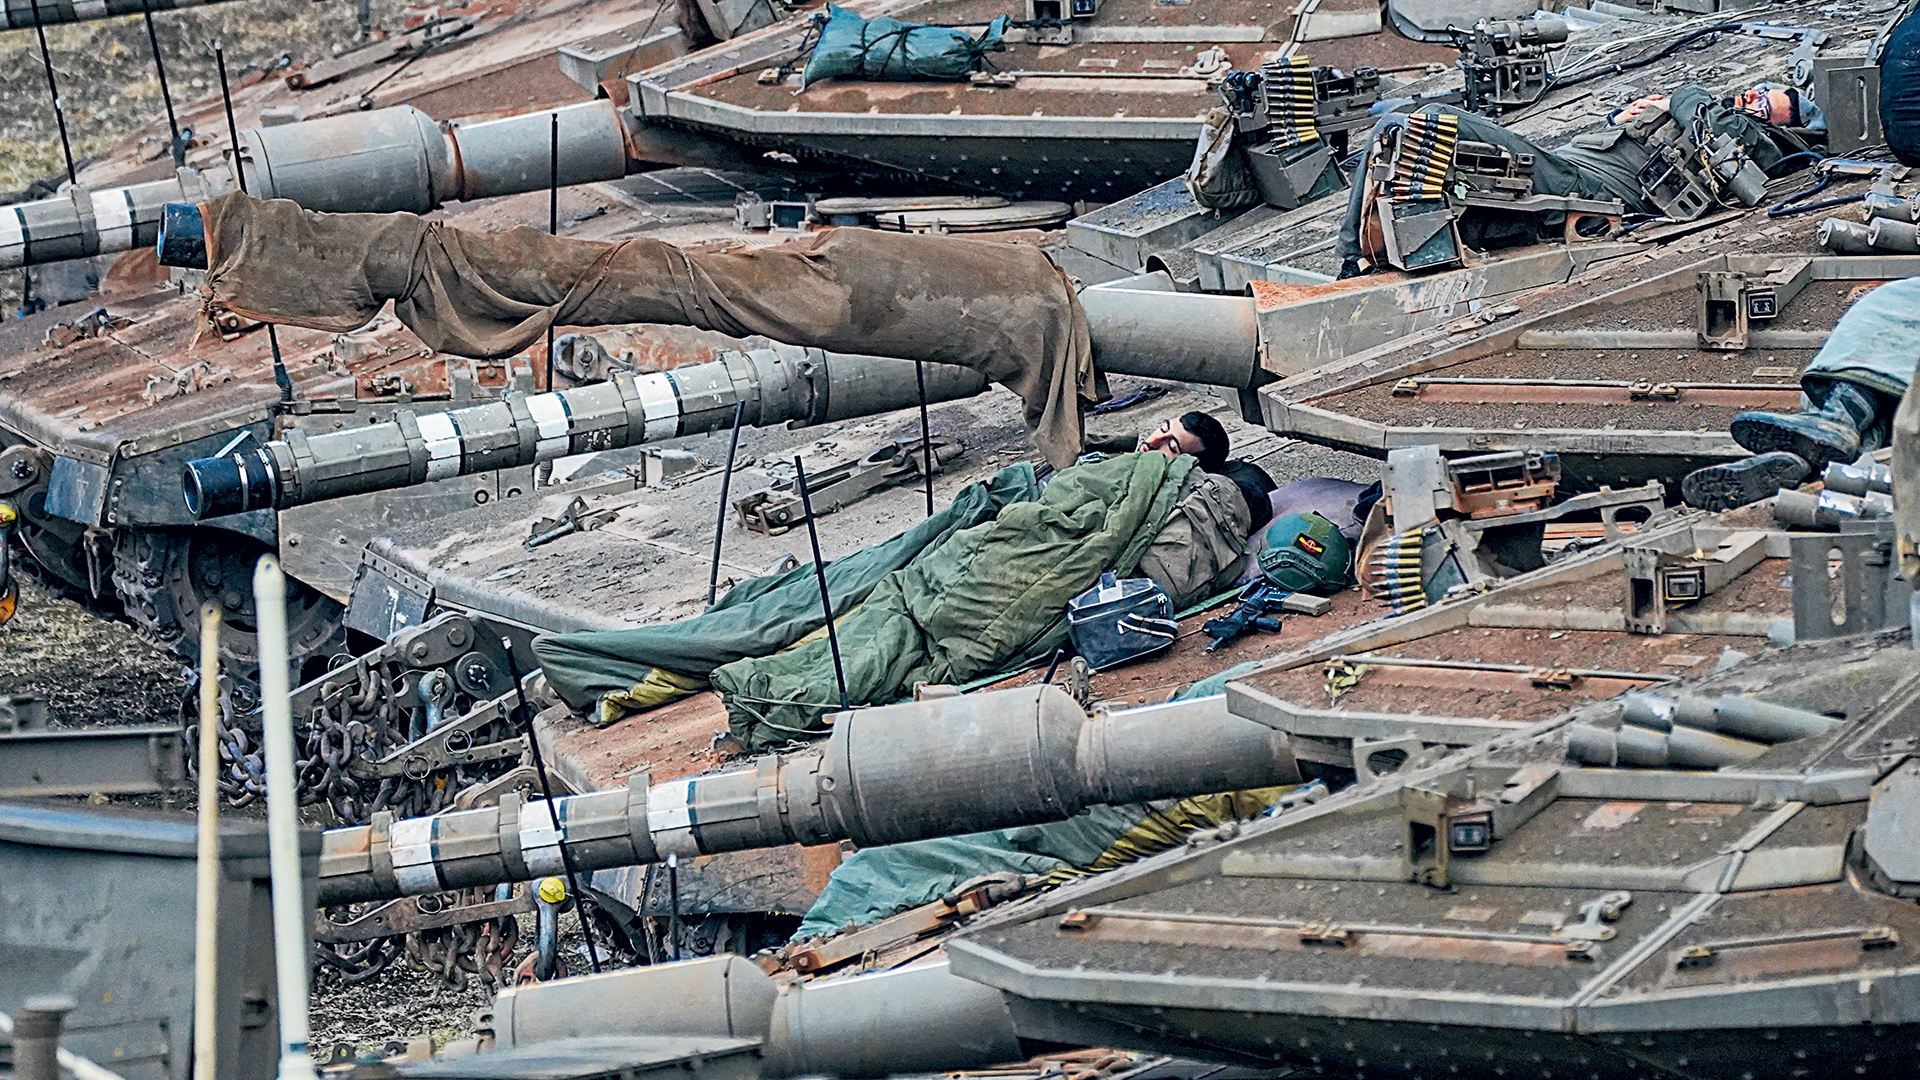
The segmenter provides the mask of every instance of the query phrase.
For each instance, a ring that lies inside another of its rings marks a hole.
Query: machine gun
[[[1569,39],[1569,26],[1564,20],[1549,17],[1523,20],[1481,20],[1469,31],[1455,32],[1460,55],[1457,65],[1464,74],[1464,104],[1468,110],[1492,116],[1529,105],[1540,99],[1552,81],[1546,58],[1549,51]]]
[[[1348,73],[1332,67],[1310,67],[1307,57],[1300,56],[1269,62],[1256,71],[1230,71],[1221,85],[1221,93],[1237,132],[1251,142],[1245,155],[1262,198],[1266,203],[1286,210],[1330,192],[1343,181],[1334,161],[1346,155],[1352,131],[1372,125],[1370,109],[1385,93],[1380,74],[1372,68],[1358,68]]]
[[[1382,193],[1375,206],[1386,263],[1403,270],[1442,269],[1465,265],[1465,246],[1458,231],[1458,219],[1470,208],[1539,213],[1558,212],[1564,215],[1563,240],[1569,243],[1611,235],[1626,211],[1624,202],[1536,191],[1533,156],[1492,144],[1460,139],[1457,116],[1410,115],[1405,129],[1384,132],[1368,178]]]
[[[1248,583],[1240,592],[1237,605],[1229,614],[1208,620],[1202,630],[1213,639],[1206,651],[1216,651],[1255,628],[1265,632],[1278,632],[1281,627],[1280,614],[1324,615],[1331,609],[1331,598],[1314,596],[1285,590],[1269,582],[1263,577]]]

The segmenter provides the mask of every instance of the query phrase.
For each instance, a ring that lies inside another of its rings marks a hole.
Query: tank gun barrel
[[[1060,820],[1098,804],[1122,804],[1298,782],[1299,773],[1284,733],[1227,712],[1222,696],[1144,707],[1090,718],[1064,691],[1049,685],[911,702],[838,714],[829,740],[804,750],[764,756],[732,769],[655,784],[639,773],[624,787],[556,799],[558,833],[547,810],[509,796],[498,806],[399,821],[379,814],[371,824],[325,832],[317,894],[323,906],[518,881],[560,872],[562,836],[577,867],[590,870],[751,848],[850,840],[864,847]]]
[[[529,465],[567,455],[596,452],[730,427],[738,403],[745,426],[766,427],[788,422],[810,425],[909,407],[919,402],[914,365],[908,361],[782,347],[725,353],[718,361],[674,369],[671,375],[623,373],[606,382],[431,414],[398,413],[395,421],[308,436],[294,428],[281,440],[186,464],[184,480],[187,508],[198,520],[269,507],[282,509],[337,497],[420,484],[454,476]],[[987,386],[982,373],[951,365],[929,365],[925,371],[928,401],[939,402],[977,395]]]
[[[913,363],[903,360],[783,347],[726,353],[717,361],[651,374],[620,374],[607,382],[426,415],[399,413],[394,421],[309,436],[295,429],[264,445],[186,463],[184,482],[187,510],[199,520],[270,507],[286,509],[308,503],[723,429],[731,424],[735,404],[744,404],[744,425],[816,424],[909,408],[919,402]],[[1107,372],[1171,378],[1238,388],[1257,384],[1259,332],[1252,302],[1246,298],[1087,289],[1089,323],[1096,362]],[[946,363],[925,366],[929,404],[960,399],[983,392],[988,380],[978,371]]]
[[[247,190],[264,198],[287,198],[313,210],[426,213],[445,203],[508,195],[548,187],[553,118],[560,120],[559,183],[572,185],[620,178],[628,171],[628,147],[617,105],[602,100],[479,123],[440,125],[420,110],[405,106],[246,130],[231,165],[244,170]],[[165,205],[207,198],[231,188],[231,173],[184,169],[175,177],[120,188],[74,189],[51,198],[13,205],[0,215],[0,268],[15,268],[119,252],[157,243]]]
[[[228,0],[91,0],[38,0],[29,4],[9,4],[0,16],[0,30],[33,29],[36,25],[45,27],[131,15],[138,15],[149,11],[153,13],[223,3]]]

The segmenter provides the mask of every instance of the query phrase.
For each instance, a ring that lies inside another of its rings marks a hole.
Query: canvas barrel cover
[[[522,226],[496,233],[470,232],[408,214],[321,214],[286,200],[261,201],[236,191],[204,203],[209,302],[249,317],[344,334],[366,324],[390,300],[399,319],[433,350],[475,357],[508,356],[530,347],[552,326],[683,325],[838,352],[953,364],[977,370],[1021,396],[1035,440],[1056,469],[1069,467],[1081,451],[1081,400],[1100,400],[1107,392],[1094,370],[1086,319],[1069,279],[1033,246],[859,229],[830,229],[783,246],[724,253],[687,252],[648,237],[609,242],[567,239]]]

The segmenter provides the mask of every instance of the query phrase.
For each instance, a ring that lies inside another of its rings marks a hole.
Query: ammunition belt
[[[1407,117],[1406,124],[1400,131],[1391,174],[1384,182],[1384,193],[1393,198],[1429,201],[1444,199],[1459,141],[1459,118],[1451,114],[1416,114]]]
[[[1262,65],[1269,122],[1268,133],[1277,149],[1286,149],[1319,141],[1321,137],[1317,124],[1317,97],[1315,87],[1315,71],[1307,56],[1294,56]]]

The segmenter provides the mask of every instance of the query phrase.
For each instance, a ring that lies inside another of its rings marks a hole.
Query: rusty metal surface
[[[1210,878],[1099,906],[1099,910],[1131,914],[1092,920],[1090,928],[1070,912],[1009,929],[981,932],[973,939],[1040,965],[1066,964],[1122,975],[1306,984],[1391,986],[1402,992],[1453,993],[1547,998],[1569,996],[1593,977],[1599,965],[1572,956],[1555,931],[1580,919],[1573,909],[1606,891],[1594,888],[1473,886],[1443,893],[1409,882]],[[1599,947],[1607,957],[1666,922],[1666,910],[1685,900],[1685,893],[1641,893],[1613,926],[1616,936]]]
[[[1406,376],[1417,384],[1410,395],[1395,381],[1381,381],[1367,387],[1310,399],[1308,403],[1385,424],[1416,427],[1421,425],[1669,430],[1723,430],[1736,412],[1751,408],[1794,408],[1799,394],[1797,385],[1725,389],[1725,384],[1752,383],[1756,367],[1802,367],[1811,350],[1726,352],[1674,350],[1508,350],[1490,356],[1428,367],[1423,375],[1460,380],[1565,380],[1575,371],[1580,379],[1611,380],[1627,386],[1586,388],[1522,382],[1428,382],[1420,375]],[[1631,388],[1636,383],[1648,384],[1641,392]]]
[[[1551,866],[1653,867],[1665,870],[1683,867],[1714,856],[1766,816],[1752,806],[1715,803],[1646,802],[1630,800],[1560,799],[1542,811],[1515,835],[1504,839],[1491,852],[1474,857],[1480,863]]]
[[[939,941],[927,941],[991,904],[984,886],[959,896],[953,904],[940,898],[863,928],[825,938],[792,943],[775,952],[768,962],[777,970],[783,968],[810,975],[818,975],[860,960],[863,966],[887,966],[908,961],[939,947]]]
[[[1920,911],[1910,904],[1865,892],[1852,884],[1837,884],[1722,897],[1696,922],[1679,933],[1622,984],[1622,994],[1651,994],[1672,989],[1756,984],[1870,971],[1890,972],[1911,966],[1920,950]]]
[[[793,86],[759,84],[757,68],[698,88],[696,92],[731,105],[771,111],[816,113],[945,114],[957,109],[967,116],[1030,116],[1101,117],[1118,116],[1194,117],[1218,100],[1204,77],[1180,77],[1182,69],[1191,65],[1193,54],[1186,43],[1170,43],[1080,44],[1069,46],[1010,45],[1006,52],[987,56],[994,69],[1020,73],[1012,87],[975,87],[965,83],[824,81],[795,96]],[[1274,48],[1272,43],[1222,43],[1231,67],[1249,67]],[[949,22],[940,12],[917,11],[913,15]],[[1208,24],[1222,25],[1207,6]],[[1103,4],[1100,23],[1104,26],[1108,8]]]
[[[1588,383],[1505,380],[1501,377],[1408,378],[1392,386],[1392,397],[1417,399],[1423,403],[1490,405],[1549,404],[1622,406],[1638,402],[1669,402],[1691,406],[1697,404],[1793,412],[1801,393],[1797,386],[1782,387],[1759,384],[1637,381],[1630,383]]]

